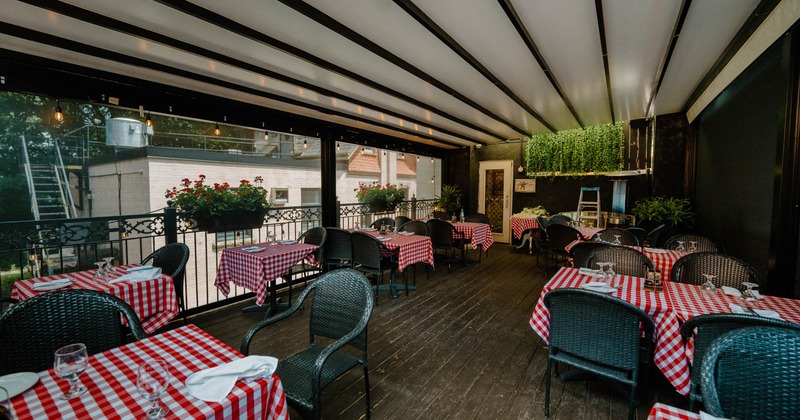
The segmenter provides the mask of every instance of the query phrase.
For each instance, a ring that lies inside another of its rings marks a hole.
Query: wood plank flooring
[[[446,263],[437,260],[437,268],[426,279],[425,270],[420,267],[417,280],[418,290],[392,300],[387,291],[382,293],[369,325],[369,353],[372,417],[376,419],[544,419],[544,397],[547,348],[528,323],[542,287],[552,274],[545,275],[543,258],[538,266],[534,256],[514,251],[508,244],[494,244],[482,262],[448,272]],[[550,417],[554,419],[618,419],[627,417],[627,401],[602,381],[563,382],[555,376],[552,381]],[[365,418],[363,370],[355,369],[327,387],[323,393],[323,417],[331,419],[354,419]],[[251,344],[251,353],[283,357],[307,344],[308,310],[262,331]],[[263,314],[244,314],[240,311],[249,301],[191,317],[190,321],[238,350],[246,330],[262,319]],[[645,419],[653,403],[657,401],[683,407],[686,403],[669,385],[658,370],[654,369],[646,401],[637,409],[636,419]],[[293,410],[292,417],[300,418]]]

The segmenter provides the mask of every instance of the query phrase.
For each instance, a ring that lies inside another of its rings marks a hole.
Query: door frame
[[[493,242],[510,243],[511,239],[511,232],[510,221],[513,205],[514,166],[514,160],[488,160],[479,162],[478,208],[478,212],[485,213],[485,188],[486,184],[485,173],[486,170],[502,169],[504,172],[504,193],[505,197],[503,215],[503,224],[501,233],[493,233]]]

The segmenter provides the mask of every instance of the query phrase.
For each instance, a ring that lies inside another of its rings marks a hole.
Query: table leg
[[[289,306],[288,304],[278,303],[277,298],[277,292],[276,279],[274,279],[269,282],[269,305],[252,305],[242,309],[242,313],[266,312],[265,318],[268,318],[275,314],[278,310],[286,310]]]
[[[398,284],[396,282],[396,274],[393,270],[391,277],[390,284],[382,284],[377,286],[377,291],[391,291],[393,299],[396,299],[398,295],[398,290],[404,290],[402,291],[413,290],[417,290],[417,287],[412,285]]]

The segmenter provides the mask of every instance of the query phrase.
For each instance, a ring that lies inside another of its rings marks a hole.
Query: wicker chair
[[[292,298],[292,286],[295,282],[300,281],[307,283],[308,280],[316,277],[322,273],[323,265],[323,258],[327,236],[327,231],[325,227],[317,226],[309,229],[296,240],[303,243],[317,246],[318,248],[314,253],[314,259],[317,264],[309,264],[305,259],[294,265],[281,276],[288,288],[288,302],[291,306]]]
[[[550,216],[549,222],[551,225],[554,224],[569,225],[572,221],[573,223],[573,219],[568,216],[561,214],[557,214],[551,217]]]
[[[358,365],[363,366],[366,407],[366,418],[370,418],[370,392],[368,370],[368,324],[374,304],[370,283],[362,274],[352,269],[342,269],[323,274],[302,293],[297,301],[289,310],[259,323],[249,329],[242,341],[241,352],[247,356],[250,352],[250,346],[254,336],[259,330],[287,318],[296,313],[309,295],[313,291],[310,315],[310,347],[279,361],[276,373],[281,379],[287,400],[290,404],[304,415],[319,419],[322,411],[321,391],[334,380]],[[352,346],[360,355],[339,351],[346,345]],[[334,341],[327,345],[315,342],[315,337],[323,337]]]
[[[4,311],[9,307],[14,304],[19,303],[19,301],[10,297],[0,297],[0,314]]]
[[[588,268],[594,268],[595,263],[600,262],[610,262],[615,263],[614,272],[618,274],[645,278],[649,270],[654,270],[654,266],[651,260],[641,252],[635,249],[625,246],[620,246],[608,245],[594,250],[588,257],[584,266]]]
[[[399,216],[395,217],[394,222],[395,222],[394,227],[398,228],[411,221],[412,221],[412,219],[408,217],[404,216]]]
[[[656,247],[661,237],[661,233],[665,227],[665,225],[661,224],[651,230],[647,234],[645,241],[646,244],[651,247]]]
[[[186,310],[184,302],[185,267],[190,255],[189,247],[185,244],[181,243],[172,243],[164,246],[153,252],[140,262],[144,265],[151,261],[153,266],[161,268],[163,273],[170,275],[172,278],[181,313],[183,317],[184,324],[188,323],[185,313]]]
[[[324,257],[323,262],[323,271],[327,271],[338,268],[347,268],[352,267],[352,250],[350,240],[351,233],[346,230],[333,227],[326,227],[326,233],[325,246],[323,252]]]
[[[617,228],[609,228],[597,232],[597,233],[590,238],[593,239],[599,238],[603,241],[611,243],[615,241],[617,236],[619,236],[620,244],[623,245],[640,246],[640,242],[634,233],[625,229]]]
[[[449,220],[451,219],[451,215],[449,213],[441,211],[433,211],[431,215],[431,218],[443,220]]]
[[[684,342],[688,342],[690,338],[694,337],[693,363],[691,372],[690,411],[695,411],[695,404],[702,401],[701,388],[700,390],[701,380],[702,362],[707,349],[716,339],[728,332],[741,328],[758,326],[787,328],[800,331],[800,324],[753,315],[720,313],[722,314],[709,314],[692,317],[681,326],[681,332]]]
[[[539,261],[539,253],[544,249],[546,254],[548,239],[546,229],[550,224],[549,219],[543,216],[539,216],[537,219],[536,242],[537,254],[537,265]]]
[[[750,282],[763,285],[760,274],[752,266],[737,258],[724,254],[709,252],[697,252],[683,256],[674,263],[670,275],[670,280],[682,283],[700,285],[706,281],[702,274],[712,274],[717,276],[714,281],[716,286],[729,286],[742,290],[742,282]]]
[[[478,223],[489,225],[490,233],[492,229],[491,223],[487,215],[480,213],[475,213],[465,217],[465,222]],[[482,244],[480,244],[481,251],[485,252],[488,259],[488,249],[484,249]],[[481,258],[481,254],[479,252],[479,262]]]
[[[647,232],[645,229],[638,227],[627,227],[622,229],[629,232],[633,234],[637,239],[640,246],[645,246],[647,236]]]
[[[426,222],[428,230],[428,234],[431,238],[434,252],[438,249],[443,249],[446,251],[448,267],[450,270],[452,261],[455,259],[455,250],[460,249],[462,263],[465,263],[465,254],[464,250],[465,240],[464,236],[461,232],[457,231],[451,223],[440,219],[430,219]]]
[[[550,328],[548,358],[546,373],[545,415],[549,417],[549,403],[552,362],[563,363],[630,386],[629,401],[629,419],[633,419],[641,370],[647,375],[652,354],[654,323],[641,309],[617,298],[587,290],[570,288],[553,290],[545,296],[544,302],[550,311]]]
[[[391,228],[395,228],[395,221],[393,218],[389,217],[383,217],[374,221],[370,226],[370,227],[375,228],[380,230],[381,226],[386,225]]]
[[[121,314],[127,322],[130,332],[135,340],[147,338],[138,317],[127,303],[110,294],[93,290],[60,290],[36,296],[16,304],[0,314],[0,375],[26,371],[38,372],[52,367],[54,351],[65,345],[78,342],[84,343],[89,354],[96,354],[125,344],[128,329],[120,321]]]
[[[569,255],[572,260],[573,267],[578,268],[585,266],[590,254],[597,248],[608,246],[608,244],[595,241],[584,241],[576,244],[572,246],[569,252]]]
[[[377,305],[378,289],[382,282],[383,274],[387,269],[391,271],[391,284],[395,283],[398,264],[395,254],[388,249],[382,242],[373,236],[363,232],[356,231],[351,234],[351,240],[353,268],[368,275],[373,275],[376,277],[375,298],[376,305]]]
[[[800,331],[768,327],[751,327],[729,332],[714,341],[703,358],[701,376],[701,385],[705,411],[717,417],[748,419],[779,419],[783,420],[800,419],[800,354]]]
[[[675,250],[680,245],[678,242],[683,242],[685,248],[688,250],[690,242],[697,242],[697,247],[696,251],[701,252],[708,252],[725,253],[724,247],[718,244],[709,238],[701,235],[685,233],[687,234],[682,234],[674,235],[665,242],[664,247],[666,249]]]
[[[549,261],[552,255],[563,257],[565,263],[568,256],[569,255],[565,248],[568,245],[577,239],[581,238],[580,232],[576,229],[567,225],[557,224],[553,224],[551,220],[551,224],[545,229],[547,238],[547,242],[545,260],[546,264],[545,271],[547,271],[549,265]]]

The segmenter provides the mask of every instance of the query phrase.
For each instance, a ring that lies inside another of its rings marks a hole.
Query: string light
[[[337,152],[340,151],[340,144],[338,141],[336,146]]]
[[[403,153],[400,154],[400,159],[404,159],[403,160],[405,159],[405,154]]]
[[[264,140],[268,140],[269,136],[269,132],[265,130],[264,136]]]
[[[420,158],[419,156],[416,156],[416,161],[419,162]]]
[[[435,177],[432,176],[430,182],[433,183],[435,182]]]
[[[432,156],[430,159],[431,164],[432,163],[434,163],[434,159]]]
[[[218,136],[220,135],[221,131],[219,126],[218,123],[215,123],[214,134]]]
[[[309,146],[308,145],[307,139],[304,139],[303,146],[304,150],[305,149]]]
[[[152,127],[153,123],[150,112],[148,112],[145,123],[148,127]]]
[[[57,105],[55,109],[55,118],[58,122],[62,122],[63,120],[63,112],[61,107],[60,106],[60,100],[57,99]]]

